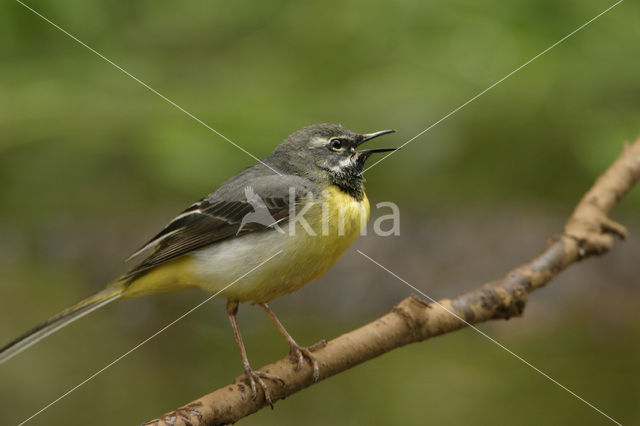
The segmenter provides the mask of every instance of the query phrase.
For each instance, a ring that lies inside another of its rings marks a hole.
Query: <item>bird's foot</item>
[[[291,343],[289,353],[292,361],[297,363],[295,370],[299,370],[303,368],[305,358],[307,358],[313,369],[313,378],[316,383],[319,379],[319,365],[316,356],[311,352],[327,345],[325,340],[322,340],[308,347],[302,347],[295,343]]]
[[[273,410],[273,403],[267,386],[263,379],[266,379],[281,383],[283,386],[286,382],[281,378],[275,375],[258,370],[254,370],[250,368],[245,368],[245,375],[247,376],[252,392],[252,398],[254,401],[257,397],[257,387],[256,383],[261,387],[265,396],[265,400],[270,406]]]

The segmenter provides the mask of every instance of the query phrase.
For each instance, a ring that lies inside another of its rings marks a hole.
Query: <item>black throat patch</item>
[[[364,179],[361,172],[355,168],[346,168],[337,173],[335,172],[330,174],[330,178],[331,184],[335,185],[341,189],[342,191],[351,196],[358,201],[362,201],[364,197]]]

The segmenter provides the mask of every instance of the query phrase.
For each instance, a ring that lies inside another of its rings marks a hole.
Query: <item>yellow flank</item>
[[[128,298],[192,287],[199,287],[212,293],[221,292],[222,297],[243,302],[266,302],[277,297],[294,291],[325,273],[355,240],[368,220],[370,211],[369,202],[365,194],[362,201],[358,201],[335,186],[329,186],[321,199],[315,201],[303,216],[313,232],[309,233],[302,221],[282,223],[282,233],[272,229],[250,233],[237,238],[231,238],[201,249],[191,254],[158,266],[132,283],[124,292],[123,297]],[[306,203],[302,203],[295,212],[301,212]]]

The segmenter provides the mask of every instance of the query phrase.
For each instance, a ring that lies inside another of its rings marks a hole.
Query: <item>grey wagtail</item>
[[[262,387],[267,403],[272,403],[263,379],[282,380],[277,377],[251,368],[238,327],[237,316],[239,302],[251,302],[263,308],[290,346],[290,354],[300,370],[305,358],[312,364],[315,381],[319,378],[318,362],[309,348],[298,346],[266,303],[279,296],[293,292],[325,273],[354,241],[368,220],[369,204],[363,185],[364,163],[371,154],[392,151],[397,148],[356,150],[364,142],[394,131],[387,130],[366,134],[358,134],[334,124],[317,124],[300,129],[292,134],[267,157],[242,171],[225,182],[216,190],[182,212],[137,252],[131,258],[153,249],[145,259],[127,273],[100,291],[54,316],[0,349],[0,364],[78,318],[113,301],[186,288],[199,287],[210,293],[219,293],[227,299],[227,311],[242,358],[243,367],[256,398],[256,382]]]

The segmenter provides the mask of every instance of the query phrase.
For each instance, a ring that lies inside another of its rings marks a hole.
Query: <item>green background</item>
[[[359,133],[394,127],[398,133],[375,142],[375,146],[399,146],[614,3],[602,1],[460,1],[190,2],[126,1],[63,1],[30,1],[29,5],[259,158],[267,155],[288,133],[315,122],[338,122]],[[8,340],[108,282],[127,268],[120,262],[174,215],[254,160],[14,1],[2,3],[0,15],[0,342]],[[401,237],[362,237],[354,245],[433,297],[452,296],[496,277],[541,249],[561,225],[590,183],[640,131],[640,6],[626,1],[366,173],[371,204],[391,200],[401,207]],[[608,424],[605,418],[470,329],[400,349],[310,388],[241,422],[245,424]],[[640,294],[637,263],[640,256],[640,191],[634,190],[613,214],[631,230],[631,238],[602,258],[576,265],[531,298],[523,318],[480,326],[487,333],[623,424],[640,424]],[[214,300],[34,419],[30,424],[133,424],[148,420],[229,382],[242,371],[221,300]],[[114,304],[80,321],[0,367],[0,424],[17,424],[202,300],[205,294],[191,290]],[[324,278],[271,304],[294,336],[303,344],[336,336],[383,314],[411,291],[351,249]],[[265,316],[254,307],[242,306],[240,319],[251,361],[257,367],[284,356],[287,347]]]

